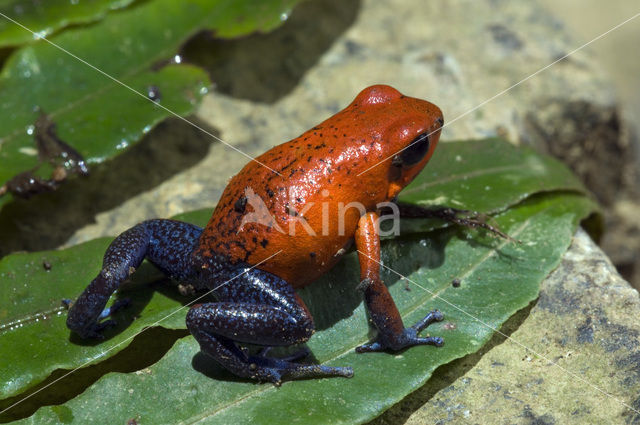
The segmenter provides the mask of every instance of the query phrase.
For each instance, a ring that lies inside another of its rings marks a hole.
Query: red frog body
[[[316,279],[332,267],[352,241],[362,212],[355,206],[345,208],[350,204],[361,205],[367,211],[376,211],[378,205],[392,200],[413,179],[429,160],[437,144],[442,115],[438,107],[426,101],[405,96],[389,86],[373,86],[360,93],[352,103],[343,110],[293,140],[275,147],[248,163],[227,185],[202,236],[199,250],[205,257],[210,252],[225,253],[231,260],[256,264],[277,252],[282,252],[258,267],[277,275],[300,288]],[[277,227],[242,221],[248,211],[243,206],[247,189],[263,202]],[[421,145],[410,149],[423,148],[421,159],[410,167],[392,166],[392,157],[414,142],[417,136],[430,133],[427,147]]]
[[[289,142],[276,146],[249,163],[228,183],[205,229],[173,220],[149,220],[135,226],[117,237],[107,250],[101,271],[69,310],[67,326],[84,338],[100,337],[102,329],[111,322],[99,322],[120,305],[104,309],[109,297],[139,264],[146,258],[175,280],[193,283],[196,288],[213,290],[218,302],[194,305],[187,315],[187,325],[204,352],[236,375],[279,383],[283,377],[352,376],[352,368],[296,363],[302,354],[285,359],[270,357],[264,353],[249,355],[240,344],[247,343],[269,346],[285,346],[306,341],[314,332],[313,320],[307,308],[293,290],[311,283],[335,265],[354,242],[359,255],[361,274],[361,288],[372,322],[379,332],[375,341],[357,348],[358,352],[402,349],[414,345],[443,345],[439,337],[419,337],[419,332],[434,321],[442,320],[442,313],[434,311],[412,327],[405,328],[393,301],[380,277],[379,214],[424,167],[434,152],[443,124],[442,113],[438,107],[426,101],[405,96],[390,86],[376,85],[363,90],[346,108]]]

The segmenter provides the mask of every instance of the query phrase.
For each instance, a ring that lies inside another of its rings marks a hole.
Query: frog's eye
[[[428,152],[430,147],[430,142],[429,133],[422,133],[415,138],[407,148],[402,151],[400,155],[400,159],[403,165],[409,166],[414,165],[421,161]]]

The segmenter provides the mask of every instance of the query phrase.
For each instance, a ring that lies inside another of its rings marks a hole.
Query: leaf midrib
[[[462,180],[467,178],[497,173],[505,171],[522,170],[522,164],[518,164],[516,165],[507,165],[491,168],[487,168],[466,173],[460,174],[455,174],[428,182],[423,183],[417,186],[404,190],[402,194],[407,194],[422,191],[426,188],[455,181]]]
[[[16,318],[7,322],[0,322],[0,336],[4,333],[9,331],[12,326],[29,324],[44,319],[48,319],[54,317],[67,309],[63,306],[52,307],[52,308],[41,311],[28,315],[22,317]]]

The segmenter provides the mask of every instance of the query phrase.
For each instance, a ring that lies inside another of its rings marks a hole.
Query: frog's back
[[[201,253],[206,256],[215,253],[225,255],[233,262],[241,261],[253,265],[273,255],[273,257],[258,267],[279,276],[296,286],[303,286],[321,275],[334,265],[350,244],[361,212],[355,208],[347,208],[341,224],[334,219],[339,216],[339,207],[356,201],[369,210],[384,198],[386,189],[373,183],[368,187],[353,183],[360,164],[368,164],[370,159],[365,160],[362,153],[342,149],[336,157],[337,146],[326,141],[339,140],[339,144],[344,142],[345,133],[330,127],[319,126],[291,141],[275,147],[249,163],[228,183],[201,238]]]

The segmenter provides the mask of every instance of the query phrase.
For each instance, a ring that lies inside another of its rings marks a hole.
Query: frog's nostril
[[[444,123],[444,121],[442,117],[438,117],[440,118],[437,118],[436,122],[439,123],[440,127],[442,127]]]

